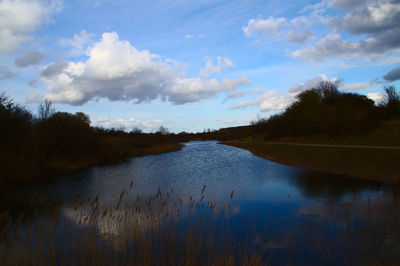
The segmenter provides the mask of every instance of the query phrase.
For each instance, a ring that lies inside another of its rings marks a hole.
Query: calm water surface
[[[398,189],[394,186],[373,181],[356,179],[335,175],[320,173],[283,165],[262,159],[245,150],[218,144],[214,141],[186,143],[181,151],[152,156],[138,157],[115,165],[95,167],[75,174],[63,176],[51,184],[28,186],[23,189],[2,191],[0,209],[19,208],[25,204],[27,198],[38,193],[44,194],[51,199],[64,201],[60,214],[65,218],[73,221],[74,203],[77,193],[81,193],[82,198],[94,197],[98,196],[100,201],[104,203],[117,201],[122,190],[130,190],[128,197],[147,197],[155,194],[159,188],[163,192],[171,191],[185,199],[199,200],[203,197],[219,206],[231,206],[232,228],[239,228],[245,224],[253,227],[252,243],[270,262],[283,263],[289,262],[284,259],[288,252],[288,241],[298,241],[304,238],[304,222],[318,225],[308,229],[307,235],[318,234],[332,234],[332,227],[341,228],[341,220],[348,222],[348,217],[360,211],[360,204],[373,204],[379,200],[384,200]],[[300,264],[305,263],[318,264],[317,255],[304,247],[296,258]],[[336,264],[341,261],[334,255],[330,260],[322,262]],[[132,181],[134,185],[129,189]],[[321,258],[326,256],[321,253]]]

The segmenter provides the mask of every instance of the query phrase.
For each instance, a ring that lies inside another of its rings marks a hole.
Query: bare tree
[[[388,87],[384,87],[385,93],[386,93],[385,97],[383,101],[383,105],[387,105],[386,106],[394,104],[398,104],[400,101],[400,95],[396,90],[394,86],[386,86]]]
[[[162,134],[160,135],[165,135],[169,134],[169,132],[168,128],[164,127],[165,126],[160,126],[158,130],[158,133]]]
[[[52,116],[53,116],[56,110],[55,109],[52,105],[52,103],[51,101],[46,99],[46,100],[39,105],[38,110],[38,116],[39,120],[43,121],[47,120]]]
[[[330,81],[321,81],[318,85],[316,89],[321,94],[322,100],[326,101],[330,101],[336,98],[340,95],[340,93],[337,87],[337,84],[334,83]]]
[[[386,94],[384,98],[379,105],[384,108],[385,111],[386,109],[386,114],[388,117],[392,117],[396,116],[400,114],[400,94],[396,89],[394,86],[385,86],[384,89]]]
[[[143,132],[140,128],[136,127],[135,127],[129,132],[132,134],[142,134]]]

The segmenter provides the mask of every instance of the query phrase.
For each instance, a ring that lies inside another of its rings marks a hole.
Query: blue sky
[[[0,0],[0,90],[35,113],[39,103],[45,99],[51,100],[59,111],[75,112],[82,111],[89,115],[94,126],[123,128],[128,131],[137,126],[148,133],[154,131],[161,125],[168,127],[172,132],[193,132],[247,124],[258,116],[265,117],[282,110],[293,101],[299,92],[311,88],[323,80],[335,81],[341,90],[360,93],[378,101],[385,85],[400,86],[400,2],[395,0],[336,0],[314,1],[229,1],[176,1],[48,0]]]

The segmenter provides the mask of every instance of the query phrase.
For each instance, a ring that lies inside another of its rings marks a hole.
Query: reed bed
[[[102,202],[99,196],[87,198],[77,194],[74,205],[51,201],[40,195],[30,201],[30,207],[19,213],[6,212],[0,215],[0,265],[273,265],[278,264],[297,265],[308,264],[377,265],[384,264],[395,265],[400,262],[400,198],[398,193],[393,193],[391,197],[368,198],[356,203],[345,202],[328,207],[324,205],[303,206],[291,218],[290,225],[284,234],[272,235],[274,228],[269,228],[265,221],[259,222],[234,211],[234,192],[227,196],[227,201],[222,205],[206,200],[206,186],[202,187],[200,197],[182,197],[171,190],[163,193],[159,188],[153,196],[136,196],[131,193],[132,183],[112,202]]]

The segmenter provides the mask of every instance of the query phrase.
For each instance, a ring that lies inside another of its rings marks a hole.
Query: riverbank
[[[351,176],[361,178],[377,180],[390,183],[400,183],[400,150],[396,149],[357,148],[353,146],[349,147],[321,146],[307,146],[281,143],[261,142],[225,141],[220,144],[228,145],[248,150],[258,156],[279,163],[311,170]]]
[[[54,158],[42,162],[42,165],[34,165],[32,161],[27,165],[19,167],[19,172],[14,171],[14,178],[5,179],[0,177],[0,185],[42,181],[59,175],[68,174],[83,170],[94,166],[111,164],[120,162],[134,157],[160,154],[182,150],[183,145],[171,142],[158,142],[151,144],[146,143],[139,146],[136,140],[134,143],[132,140],[119,138],[109,138],[104,140],[107,144],[107,149],[100,149],[94,157],[89,157],[78,160],[68,160],[64,158]],[[10,168],[14,170],[18,168],[11,164]]]
[[[95,160],[95,159],[84,161],[81,163],[77,162],[71,163],[67,161],[63,161],[60,165],[55,165],[54,170],[50,173],[53,175],[65,174],[73,172],[87,168],[93,166],[99,165],[103,165],[115,163],[129,159],[135,157],[141,156],[154,155],[176,151],[182,150],[182,145],[177,143],[160,142],[162,143],[156,143],[148,146],[131,148],[128,147],[125,151],[117,156],[114,154],[110,154],[110,157],[102,160]]]

